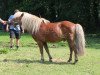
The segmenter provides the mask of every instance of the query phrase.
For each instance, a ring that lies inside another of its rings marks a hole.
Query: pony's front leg
[[[46,51],[48,55],[50,63],[51,61],[52,63],[52,58],[49,51],[48,47],[46,42],[43,43],[43,44]]]
[[[38,42],[39,50],[40,48],[41,59],[41,63],[45,62],[44,61],[43,49],[43,43],[42,42]]]

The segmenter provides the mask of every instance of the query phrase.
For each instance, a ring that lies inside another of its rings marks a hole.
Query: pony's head
[[[49,21],[43,18],[42,19],[36,16],[25,12],[19,12],[21,11],[17,12],[14,14],[14,21],[20,23],[23,29],[27,30],[28,32],[32,34],[38,32],[41,24],[44,20],[45,23],[49,22]]]
[[[22,25],[22,21],[21,20],[24,15],[24,13],[23,13],[18,17],[14,17],[11,21],[15,23],[19,23],[17,24]]]

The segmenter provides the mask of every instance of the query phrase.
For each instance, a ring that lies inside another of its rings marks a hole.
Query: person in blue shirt
[[[14,38],[16,38],[16,47],[18,50],[19,46],[19,41],[21,34],[21,28],[19,24],[18,23],[14,23],[11,21],[14,17],[14,15],[10,15],[9,20],[8,18],[9,26],[10,38],[10,48],[13,48],[14,44],[13,46],[14,42]],[[16,12],[18,12],[17,10]]]

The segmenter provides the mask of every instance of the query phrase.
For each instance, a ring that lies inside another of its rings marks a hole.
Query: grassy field
[[[69,54],[69,49],[66,42],[62,42],[54,44],[49,44],[49,46],[50,52],[53,58],[53,62],[48,62],[48,58],[46,52],[44,52],[45,61],[44,63],[40,63],[40,56],[39,49],[33,39],[27,34],[23,34],[20,41],[20,46],[21,46],[19,50],[14,49],[10,50],[9,47],[9,38],[8,33],[0,32],[0,75],[100,75],[100,37],[99,37],[95,35],[90,35],[86,37],[86,54],[84,56],[80,57],[79,56],[79,61],[76,65],[68,64],[65,62],[68,60]]]

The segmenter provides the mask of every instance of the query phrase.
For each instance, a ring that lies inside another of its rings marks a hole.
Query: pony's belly
[[[50,42],[54,43],[52,42],[59,42],[63,40],[60,39],[49,39],[45,41]]]
[[[51,42],[58,42],[62,40],[63,36],[62,37],[62,33],[59,29],[59,31],[54,31],[48,33],[48,35],[47,33],[45,37],[46,41]]]
[[[50,35],[45,38],[47,42],[58,42],[63,40],[64,39],[60,36],[56,36],[58,35],[54,36]]]

